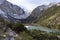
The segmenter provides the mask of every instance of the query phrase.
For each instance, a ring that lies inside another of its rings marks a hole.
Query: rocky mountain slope
[[[39,16],[39,19],[35,22],[39,25],[49,27],[49,28],[60,29],[60,3],[58,3],[56,4],[51,7],[50,7],[46,10],[44,10],[41,14],[43,15]],[[34,10],[34,12],[35,12],[35,11]],[[38,13],[38,12],[37,11],[37,13]]]
[[[23,9],[16,5],[14,5],[11,3],[5,0],[0,0],[0,16],[1,16],[6,20],[10,20],[14,21],[22,19],[25,19],[28,15],[27,14]]]

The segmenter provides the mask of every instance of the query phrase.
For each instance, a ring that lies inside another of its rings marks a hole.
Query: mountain
[[[28,13],[26,12],[20,7],[16,5],[14,5],[11,3],[5,0],[0,0],[0,16],[1,16],[6,20],[10,20],[14,21],[22,19],[25,19],[28,15]]]
[[[39,19],[39,16],[42,16],[42,12],[45,10],[46,10],[56,4],[57,3],[51,3],[48,5],[41,5],[35,8],[27,18],[22,20],[23,23],[31,23],[29,24],[34,23]]]
[[[34,23],[36,21],[43,11],[44,10],[46,10],[48,8],[47,5],[42,5],[37,7],[36,7],[26,19],[24,19],[24,22],[27,23]]]
[[[58,3],[50,7],[47,7],[49,8],[45,10],[41,13],[40,14],[40,15],[35,23],[42,26],[50,28],[59,29],[60,29],[60,3]],[[38,14],[40,11],[39,12],[36,10]],[[34,12],[36,13],[35,10]]]

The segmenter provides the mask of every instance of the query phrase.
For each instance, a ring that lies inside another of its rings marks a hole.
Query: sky
[[[50,3],[59,2],[60,2],[60,0],[6,0],[16,5],[20,6],[20,7],[28,10],[31,11],[35,8],[40,5],[44,5],[42,4],[47,5]]]

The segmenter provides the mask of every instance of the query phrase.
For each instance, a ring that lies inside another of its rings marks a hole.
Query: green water
[[[54,29],[50,29],[45,27],[37,26],[28,26],[27,29],[30,30],[38,30],[48,32],[46,33],[52,32],[58,34],[60,34],[60,33],[59,29],[58,31]]]

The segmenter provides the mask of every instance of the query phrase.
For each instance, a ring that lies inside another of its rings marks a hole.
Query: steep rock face
[[[14,20],[23,19],[27,17],[25,11],[21,8],[18,6],[14,5],[9,2],[5,0],[1,0],[3,1],[0,0],[0,15],[5,19],[8,20]]]

